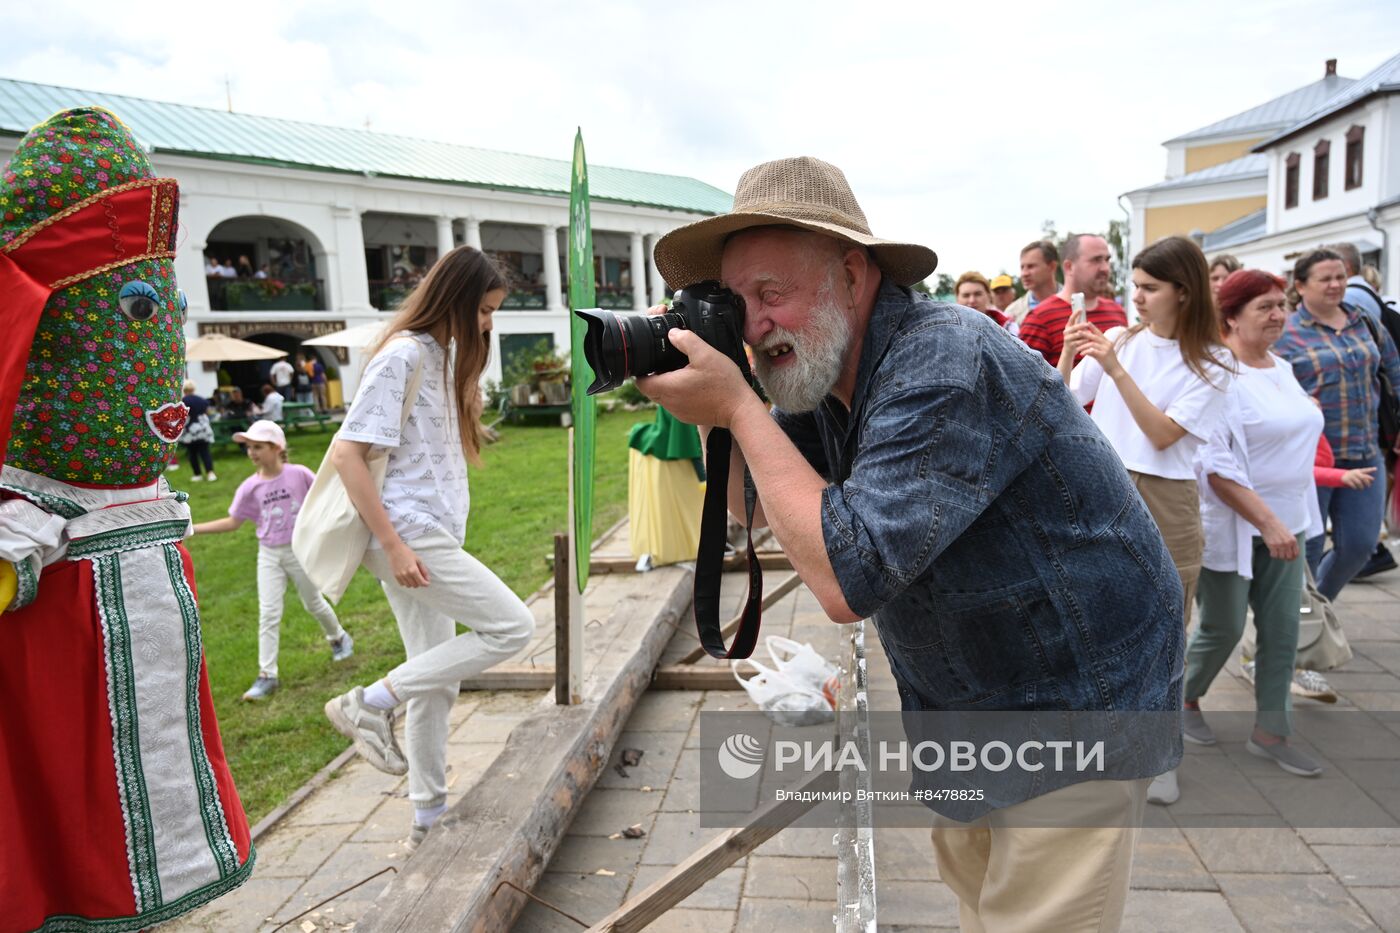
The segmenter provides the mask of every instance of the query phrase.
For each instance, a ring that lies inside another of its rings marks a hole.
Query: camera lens
[[[594,395],[616,388],[629,377],[649,375],[681,368],[686,362],[685,356],[671,346],[665,335],[674,327],[685,327],[685,318],[676,312],[657,315],[635,314],[621,314],[605,311],[577,310],[587,323],[584,345],[585,356],[595,373],[595,381],[587,388],[587,394]]]

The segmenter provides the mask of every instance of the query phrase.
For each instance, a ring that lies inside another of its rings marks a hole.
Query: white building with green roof
[[[543,340],[567,349],[569,324],[565,301],[570,162],[408,137],[11,80],[0,78],[0,164],[8,160],[23,133],[61,109],[92,104],[118,114],[147,149],[157,173],[180,180],[181,196],[177,276],[189,299],[187,336],[221,332],[295,352],[302,340],[385,318],[438,256],[464,242],[488,251],[512,271],[514,289],[495,321],[489,378],[500,378],[503,361]],[[596,279],[601,306],[639,311],[663,297],[665,286],[650,259],[656,239],[673,228],[730,209],[731,195],[694,178],[590,165]],[[341,369],[345,394],[354,392],[360,361],[356,352],[320,349],[324,364]],[[266,364],[226,364],[234,383],[252,388],[261,382]],[[214,370],[195,364],[190,373],[202,392],[213,391]],[[249,269],[258,277],[205,274],[218,264]],[[560,152],[568,152],[573,140],[560,140]]]

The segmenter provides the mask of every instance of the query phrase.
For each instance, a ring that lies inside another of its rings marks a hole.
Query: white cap
[[[241,443],[253,441],[273,444],[282,449],[286,449],[286,441],[284,432],[280,425],[272,421],[264,419],[253,422],[246,432],[238,432],[232,435],[233,441]]]

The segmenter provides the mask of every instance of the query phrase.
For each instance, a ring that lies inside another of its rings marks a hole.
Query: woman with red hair
[[[1269,351],[1284,330],[1288,315],[1282,280],[1254,268],[1230,273],[1217,294],[1223,337],[1239,362],[1239,373],[1228,390],[1224,419],[1198,454],[1196,469],[1202,497],[1201,511],[1205,542],[1199,585],[1200,623],[1188,646],[1185,688],[1184,738],[1199,745],[1213,745],[1217,740],[1200,710],[1200,701],[1242,637],[1248,607],[1253,606],[1257,638],[1254,674],[1257,714],[1247,751],[1274,762],[1287,773],[1314,778],[1322,766],[1287,741],[1291,731],[1291,685],[1294,677],[1306,538],[1322,532],[1313,469],[1324,417],[1296,380],[1289,363]]]

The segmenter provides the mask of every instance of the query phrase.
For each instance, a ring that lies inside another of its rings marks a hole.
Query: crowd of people
[[[733,213],[675,230],[657,244],[657,264],[670,283],[698,275],[720,280],[746,300],[745,340],[772,408],[749,390],[730,360],[684,329],[670,335],[690,365],[637,385],[683,421],[734,432],[733,477],[749,472],[759,494],[754,523],[768,523],[797,571],[833,621],[874,618],[907,709],[1146,710],[1182,716],[1175,743],[1144,750],[1123,781],[1081,778],[1004,807],[1036,822],[1067,807],[1104,829],[1093,846],[1064,837],[1062,851],[1094,885],[1035,878],[1028,838],[1004,829],[988,843],[934,831],[941,874],[963,901],[964,919],[1121,913],[1135,822],[1145,801],[1168,805],[1179,799],[1180,742],[1217,743],[1202,705],[1253,615],[1257,638],[1242,670],[1255,684],[1257,716],[1245,748],[1293,775],[1316,777],[1324,768],[1291,741],[1293,696],[1336,700],[1324,677],[1297,667],[1300,604],[1308,577],[1327,600],[1358,576],[1394,565],[1381,536],[1387,481],[1398,447],[1377,416],[1400,381],[1393,312],[1360,275],[1357,252],[1346,244],[1307,251],[1285,279],[1222,256],[1210,262],[1191,238],[1168,236],[1131,258],[1133,321],[1113,296],[1110,245],[1089,233],[1029,244],[1021,253],[1021,282],[969,272],[956,279],[956,304],[936,303],[910,289],[934,270],[932,250],[873,238],[838,168],[804,158],[757,166],[741,179]],[[505,278],[487,255],[463,246],[437,262],[402,306],[369,361],[329,459],[371,536],[361,562],[380,580],[404,642],[405,663],[325,704],[326,716],[377,769],[409,776],[412,844],[422,840],[445,811],[445,745],[450,704],[461,680],[513,655],[529,639],[534,620],[515,594],[464,549],[468,462],[478,451],[479,390],[492,314],[505,298]],[[239,489],[228,518],[195,527],[202,534],[258,523],[261,667],[248,700],[276,690],[277,627],[289,578],[323,629],[334,658],[348,657],[353,643],[282,540],[313,479],[309,470],[285,463],[285,441],[272,423],[259,420],[243,435],[258,471]],[[845,205],[835,222],[816,225],[771,190],[796,184],[787,201]],[[275,370],[271,392],[293,391],[301,361]],[[406,750],[393,732],[399,710],[407,711]],[[1042,900],[1032,908],[1016,893],[1030,883]],[[731,510],[744,515],[741,486],[732,487]]]
[[[1216,743],[1203,703],[1253,611],[1258,636],[1242,671],[1255,682],[1256,718],[1245,748],[1293,775],[1316,776],[1323,766],[1290,741],[1292,696],[1337,699],[1317,672],[1296,670],[1303,581],[1312,573],[1324,602],[1357,576],[1390,563],[1380,537],[1383,498],[1397,439],[1385,426],[1400,378],[1391,308],[1359,301],[1364,283],[1350,247],[1309,250],[1292,269],[1291,282],[1220,256],[1213,264],[1189,237],[1166,237],[1131,258],[1133,322],[1113,297],[1110,245],[1092,234],[1031,243],[1021,253],[1021,297],[1009,277],[966,273],[955,281],[957,307],[912,291],[936,269],[937,256],[924,246],[876,238],[838,167],[801,157],[762,164],[741,176],[731,213],[678,228],[658,241],[655,262],[669,284],[714,277],[743,297],[754,371],[775,408],[756,400],[728,359],[688,331],[671,334],[688,367],[637,381],[641,390],[686,422],[729,429],[736,445],[730,477],[749,475],[759,497],[754,522],[767,524],[826,614],[836,622],[873,619],[907,714],[925,710],[1102,710],[1170,713],[1167,735],[1148,737],[1111,779],[1091,775],[1004,794],[996,812],[935,822],[933,842],[941,877],[960,899],[963,929],[1114,929],[1121,920],[1136,833],[1147,801],[1168,805],[1178,800],[1182,742]],[[730,513],[745,514],[743,482],[730,483]]]
[[[248,255],[239,255],[236,264],[225,257],[206,257],[205,272],[206,278],[227,279],[247,279],[264,280],[270,278],[269,264],[265,263],[255,268]]]
[[[1143,249],[1132,261],[1134,325],[1110,294],[1110,248],[1103,237],[1073,234],[1059,247],[1047,240],[1032,241],[1020,253],[1024,294],[1016,298],[1011,277],[966,272],[955,281],[956,303],[985,314],[1054,365],[1117,452],[1163,535],[1183,585],[1187,626],[1197,604],[1202,616],[1188,649],[1183,736],[1189,741],[1215,745],[1215,738],[1199,703],[1243,636],[1250,606],[1258,634],[1255,656],[1243,658],[1242,670],[1255,684],[1259,718],[1248,748],[1295,775],[1316,776],[1322,767],[1289,743],[1291,695],[1333,702],[1336,696],[1321,673],[1294,667],[1303,577],[1311,574],[1322,597],[1334,600],[1349,581],[1396,567],[1382,535],[1389,471],[1396,467],[1396,437],[1384,435],[1379,414],[1400,382],[1395,313],[1380,296],[1374,267],[1362,267],[1359,249],[1347,242],[1305,251],[1285,280],[1223,254],[1209,260],[1189,238],[1169,237]],[[1149,801],[1168,805],[1180,797],[1174,769],[1158,777],[1149,790]],[[1083,299],[1082,315],[1072,306],[1076,293]]]

